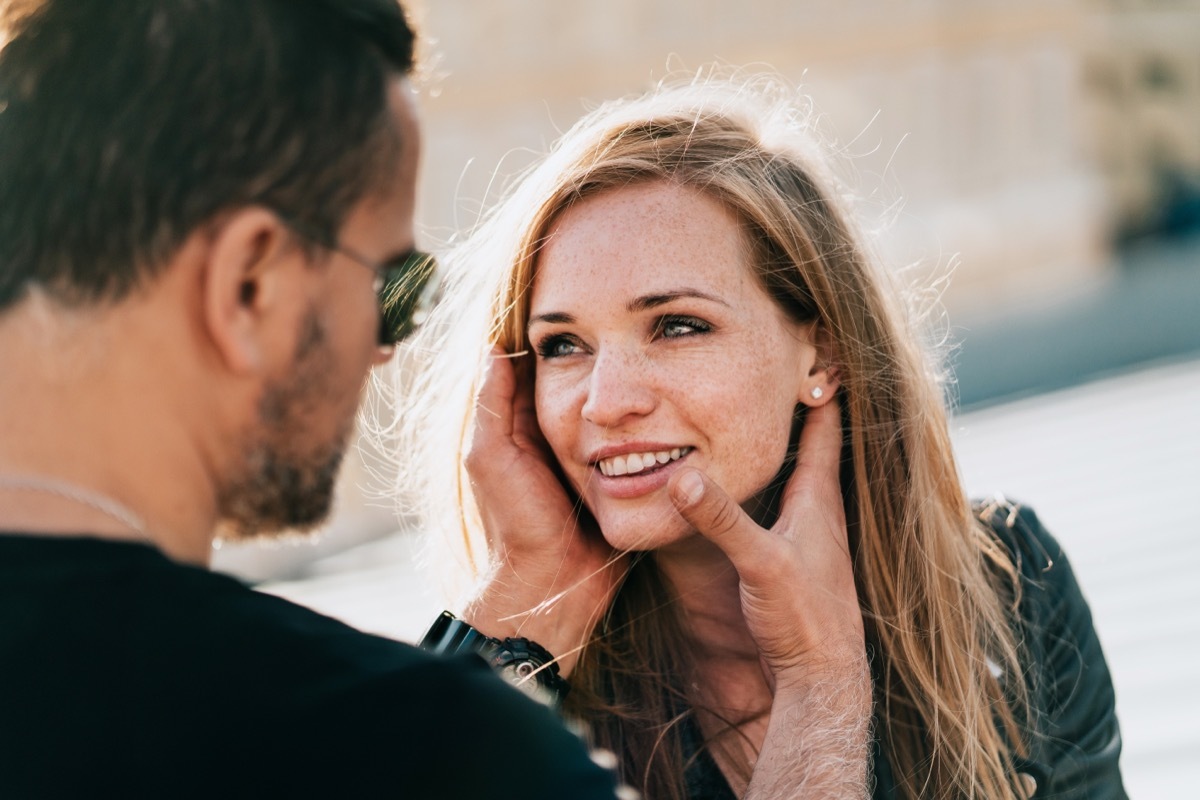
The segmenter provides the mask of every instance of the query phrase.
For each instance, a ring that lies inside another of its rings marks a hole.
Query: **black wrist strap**
[[[453,655],[466,652],[481,653],[490,658],[489,648],[498,645],[498,641],[486,636],[467,623],[458,619],[448,611],[442,611],[418,644],[421,649],[441,655]]]
[[[487,636],[447,611],[443,611],[418,643],[423,650],[443,655],[454,655],[467,652],[478,653],[503,677],[535,698],[555,708],[559,707],[570,688],[569,684],[559,673],[559,668],[554,658],[545,648],[530,640],[522,638],[509,638],[498,640]]]

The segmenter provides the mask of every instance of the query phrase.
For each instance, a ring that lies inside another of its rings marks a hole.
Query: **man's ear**
[[[810,340],[815,350],[815,360],[801,384],[801,393],[797,399],[809,407],[821,406],[829,402],[833,397],[840,385],[833,338],[824,324],[818,321],[813,323],[810,329]]]
[[[212,232],[202,279],[204,321],[214,347],[231,371],[242,374],[260,370],[267,359],[272,327],[293,301],[287,296],[286,261],[302,255],[302,250],[293,246],[290,232],[276,214],[265,208],[252,206],[238,210],[219,222]]]

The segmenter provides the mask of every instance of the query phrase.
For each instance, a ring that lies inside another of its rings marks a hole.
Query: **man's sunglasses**
[[[394,346],[410,336],[427,318],[439,294],[440,283],[435,279],[438,265],[434,256],[414,249],[381,265],[373,266],[378,276],[376,287],[381,317],[379,333],[379,344],[385,347]],[[350,253],[342,250],[343,254],[350,258]]]
[[[379,301],[380,323],[378,342],[381,347],[392,347],[411,335],[428,316],[438,294],[439,282],[433,279],[437,271],[436,259],[432,255],[413,249],[383,263],[373,261],[294,222],[281,216],[285,224],[299,235],[318,246],[341,255],[371,270],[375,276],[375,290]]]

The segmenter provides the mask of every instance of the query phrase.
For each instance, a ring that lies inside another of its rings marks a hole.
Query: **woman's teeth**
[[[604,476],[618,476],[637,473],[651,467],[667,463],[678,459],[690,452],[691,447],[685,447],[668,450],[642,453],[633,453],[599,460],[599,467]]]

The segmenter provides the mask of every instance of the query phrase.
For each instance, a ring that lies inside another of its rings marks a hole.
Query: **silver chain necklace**
[[[138,534],[143,540],[152,541],[141,517],[121,503],[106,495],[66,481],[45,477],[29,475],[0,475],[0,489],[45,493],[61,497],[91,508],[102,513],[119,522]]]

